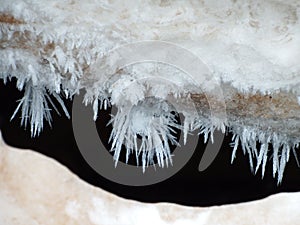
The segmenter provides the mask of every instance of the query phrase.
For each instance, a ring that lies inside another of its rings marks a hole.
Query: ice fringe
[[[273,177],[275,178],[277,173],[277,178],[278,184],[282,182],[283,175],[286,164],[289,160],[290,156],[290,152],[292,151],[299,166],[296,150],[299,146],[299,141],[295,140],[293,141],[289,138],[284,135],[269,131],[264,131],[260,129],[248,127],[241,127],[233,126],[230,131],[234,134],[232,139],[233,143],[232,142],[233,150],[232,155],[231,162],[233,162],[239,145],[241,146],[243,153],[248,155],[250,167],[252,172],[256,173],[261,166],[262,172],[262,178],[264,177],[266,165],[270,155],[270,145],[272,146],[272,150],[271,154],[273,166]],[[258,143],[261,147],[257,148]],[[256,164],[255,166],[254,159],[256,159]]]
[[[151,164],[154,158],[157,158],[159,166],[163,166],[173,162],[168,141],[175,143],[175,140],[171,132],[174,127],[180,128],[183,131],[186,141],[188,132],[196,129],[205,136],[205,141],[207,141],[209,136],[213,137],[214,129],[221,128],[224,132],[224,124],[217,127],[212,125],[207,118],[199,118],[198,115],[185,115],[185,120],[183,126],[179,126],[174,120],[173,116],[168,110],[170,109],[154,112],[164,105],[162,103],[153,104],[154,108],[149,111],[149,106],[142,101],[144,98],[142,84],[135,82],[122,91],[126,93],[130,101],[135,103],[132,108],[121,107],[121,103],[124,96],[120,92],[114,89],[110,91],[106,90],[112,87],[98,86],[98,83],[93,83],[92,88],[87,85],[85,103],[92,103],[95,114],[94,119],[97,119],[98,108],[103,105],[105,109],[109,103],[118,103],[119,110],[116,116],[111,121],[114,128],[111,136],[112,144],[112,149],[115,153],[114,159],[117,163],[121,148],[121,142],[127,147],[127,159],[132,152],[137,155],[142,154],[142,164],[144,169]],[[19,90],[25,90],[24,95],[12,117],[13,119],[19,110],[21,111],[21,124],[26,127],[29,121],[32,136],[36,136],[42,131],[44,119],[51,125],[51,108],[58,112],[56,107],[50,96],[52,95],[61,106],[66,115],[69,116],[66,108],[60,96],[62,92],[68,97],[72,97],[78,90],[79,84],[84,85],[77,81],[79,75],[76,73],[68,80],[62,76],[63,72],[58,62],[63,60],[61,58],[63,54],[56,49],[57,61],[53,63],[55,69],[44,65],[36,64],[37,59],[27,52],[19,51],[11,51],[1,50],[0,67],[2,71],[0,74],[0,78],[5,81],[13,77],[17,78],[17,86]],[[298,147],[299,140],[292,141],[288,137],[276,133],[248,127],[234,127],[229,124],[231,131],[234,135],[233,142],[233,159],[240,144],[244,154],[248,154],[250,166],[253,172],[257,172],[260,167],[264,176],[267,160],[272,157],[273,163],[273,176],[276,177],[279,183],[282,181],[283,173],[291,151],[296,155],[295,149]],[[150,124],[146,130],[140,130],[132,122],[139,117],[143,121]],[[133,76],[122,76],[122,80],[117,79],[122,87],[126,81],[132,80]],[[142,138],[141,144],[139,148],[136,145],[138,133]],[[113,96],[114,102],[107,101],[109,96]],[[139,91],[137,96],[137,94],[130,95],[132,90]],[[153,114],[160,115],[156,118],[152,118]],[[261,144],[257,149],[257,143]],[[114,81],[114,86],[118,83]],[[153,135],[149,135],[150,131]],[[129,116],[132,114],[136,116]]]
[[[138,164],[138,156],[142,154],[142,166],[144,171],[147,166],[152,164],[156,157],[159,166],[172,164],[172,156],[170,150],[169,141],[173,144],[178,144],[174,136],[174,127],[182,130],[186,140],[188,132],[195,130],[199,130],[199,134],[203,134],[206,142],[209,136],[213,137],[213,133],[215,129],[221,129],[225,133],[225,127],[223,123],[218,126],[213,126],[208,118],[202,118],[197,115],[191,115],[185,114],[185,119],[182,126],[178,124],[173,113],[174,109],[164,101],[151,98],[144,98],[143,100],[139,100],[137,104],[132,104],[128,102],[118,106],[118,111],[111,121],[113,128],[110,139],[112,143],[111,151],[114,151],[114,159],[117,166],[123,143],[126,148],[126,160],[128,160],[130,154],[135,154]],[[272,158],[273,164],[273,178],[277,177],[278,183],[282,181],[284,171],[286,164],[289,160],[290,152],[292,151],[297,161],[296,150],[299,146],[299,141],[293,141],[289,137],[270,131],[264,131],[258,128],[233,126],[229,124],[230,130],[233,134],[232,144],[233,148],[232,157],[232,162],[240,144],[243,153],[248,155],[250,167],[253,172],[257,173],[261,166],[263,178],[268,159]],[[29,120],[32,137],[40,134],[43,128],[44,119],[51,125],[51,107],[58,111],[50,96],[51,95],[57,100],[65,112],[68,117],[69,115],[64,103],[59,94],[50,90],[46,87],[33,85],[32,80],[30,79],[18,88],[25,87],[24,97],[20,100],[19,104],[12,117],[15,117],[17,112],[21,109],[21,124],[26,127]],[[94,119],[96,120],[98,111],[103,105],[105,109],[111,103],[108,99],[108,93],[100,91],[97,96],[92,92],[86,94],[85,103],[92,103],[95,114]],[[137,138],[139,134],[141,141]]]

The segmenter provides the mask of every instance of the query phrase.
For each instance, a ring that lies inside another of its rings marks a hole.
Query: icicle
[[[239,143],[239,139],[240,139],[238,135],[234,134],[232,138],[232,142],[234,139],[234,143],[233,145],[234,147],[232,153],[231,162],[232,164],[236,155],[236,153]]]
[[[174,133],[173,128],[179,128],[179,126],[176,122],[175,115],[172,114],[170,108],[166,110],[166,104],[160,100],[148,98],[143,101],[141,101],[136,105],[125,104],[124,106],[120,106],[116,115],[112,118],[111,122],[113,126],[113,130],[111,134],[110,141],[112,141],[112,145],[111,150],[114,151],[114,158],[116,166],[119,158],[122,144],[124,144],[127,150],[126,156],[127,160],[129,156],[134,150],[137,158],[142,153],[142,162],[143,170],[153,162],[154,157],[157,159],[158,165],[162,167],[166,166],[170,163],[172,163],[170,148],[168,141],[170,140],[173,144],[178,145],[175,138],[172,133]],[[141,138],[141,143],[138,147],[137,140],[138,134]]]
[[[189,130],[190,120],[189,122],[187,118],[185,118],[184,123],[183,129],[184,137],[184,144],[186,144],[188,132]]]
[[[27,121],[30,121],[30,129],[32,137],[39,135],[43,128],[43,122],[44,118],[51,126],[51,121],[52,119],[51,114],[51,110],[48,104],[48,102],[53,106],[55,110],[57,110],[54,105],[47,93],[46,89],[43,87],[39,87],[33,86],[31,82],[26,84],[25,89],[24,97],[20,100],[18,105],[16,109],[11,118],[11,121],[15,117],[17,113],[21,107],[21,112],[22,116],[21,123],[22,126],[27,127]],[[60,96],[55,93],[53,95],[58,101],[62,107],[67,116],[69,117],[69,115]]]
[[[295,149],[297,145],[293,143],[289,144],[286,141],[286,137],[277,134],[273,132],[262,131],[258,129],[253,129],[246,127],[242,128],[234,128],[232,131],[234,134],[232,141],[233,151],[231,161],[233,161],[239,144],[240,143],[242,149],[245,154],[248,154],[250,166],[251,170],[254,169],[253,159],[256,159],[256,163],[255,172],[256,174],[261,165],[262,171],[262,177],[264,177],[265,169],[268,157],[269,145],[270,144],[272,148],[273,166],[273,178],[277,177],[278,185],[282,180],[285,166],[289,159],[290,151],[292,149],[295,155]],[[257,140],[261,143],[259,151],[257,150],[256,145]],[[296,139],[294,143],[297,143]]]
[[[93,105],[93,110],[94,114],[93,119],[95,122],[97,120],[98,112],[98,99],[95,99]]]

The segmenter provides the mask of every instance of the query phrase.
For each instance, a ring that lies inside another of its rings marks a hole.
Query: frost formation
[[[122,145],[125,144],[127,153],[126,156],[126,162],[127,162],[130,154],[135,154],[138,166],[139,164],[139,155],[142,154],[142,165],[144,170],[146,166],[154,164],[154,158],[157,158],[157,164],[162,167],[166,164],[168,167],[168,163],[172,163],[170,147],[168,141],[176,145],[178,144],[175,137],[175,132],[174,128],[180,128],[176,121],[175,114],[172,113],[172,107],[167,102],[152,98],[148,98],[132,107],[125,106],[120,108],[117,113],[112,119],[113,128],[110,139],[112,139],[112,149],[114,152],[114,159],[117,165]],[[138,134],[141,138],[139,145],[138,143]]]
[[[81,91],[85,91],[85,104],[91,104],[94,110],[94,119],[96,120],[99,108],[113,105],[118,107],[118,113],[112,118],[113,130],[111,135],[112,147],[117,163],[122,143],[127,147],[127,156],[132,153],[137,155],[142,154],[144,168],[156,157],[160,166],[172,162],[168,141],[176,142],[171,132],[174,127],[182,129],[186,141],[188,132],[196,129],[208,139],[215,129],[233,132],[233,158],[240,144],[244,153],[249,155],[250,166],[255,173],[262,166],[262,175],[267,161],[272,155],[274,176],[281,182],[286,163],[289,159],[290,151],[294,152],[299,142],[274,132],[248,127],[237,127],[220,120],[219,124],[210,124],[210,118],[205,118],[184,110],[177,109],[178,113],[183,113],[185,119],[182,126],[177,124],[169,106],[164,101],[171,95],[177,99],[184,98],[189,101],[189,93],[199,89],[183,72],[176,69],[151,63],[129,66],[110,76],[98,74],[95,62],[105,58],[106,52],[118,46],[140,40],[163,40],[177,43],[187,48],[203,59],[218,81],[228,83],[241,92],[257,91],[263,94],[286,89],[299,95],[300,51],[299,4],[295,1],[265,1],[255,4],[250,1],[172,1],[128,1],[116,0],[112,1],[76,0],[55,1],[13,0],[0,0],[0,78],[5,81],[17,78],[17,89],[25,91],[13,116],[21,112],[21,124],[26,127],[29,122],[32,136],[36,136],[42,131],[44,119],[51,124],[51,109],[59,112],[55,105],[60,105],[65,114],[69,116],[62,98],[72,98]],[[138,134],[142,137],[140,148],[136,145]],[[6,15],[11,15],[14,20],[10,20]],[[160,82],[161,78],[168,82]]]

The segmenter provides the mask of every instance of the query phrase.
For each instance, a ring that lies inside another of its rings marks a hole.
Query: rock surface
[[[0,224],[11,225],[17,225],[21,224],[28,225],[41,224],[46,225],[75,224],[107,225],[120,224],[124,225],[145,224],[218,224],[223,225],[228,224],[273,224],[300,224],[300,214],[298,210],[300,206],[300,193],[281,193],[262,200],[239,204],[204,208],[195,208],[166,203],[154,204],[147,204],[123,199],[92,186],[82,181],[63,166],[51,159],[30,150],[22,151],[8,146],[0,139]]]

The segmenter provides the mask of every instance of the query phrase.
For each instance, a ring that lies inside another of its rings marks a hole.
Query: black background
[[[213,163],[208,169],[200,173],[198,167],[205,146],[203,143],[203,137],[201,136],[196,150],[192,158],[181,171],[166,181],[153,185],[141,187],[126,186],[114,183],[102,177],[93,170],[85,161],[82,157],[78,149],[73,135],[72,126],[72,122],[64,116],[59,116],[55,113],[52,113],[53,119],[52,128],[45,123],[44,129],[40,136],[35,138],[31,138],[29,129],[25,130],[24,127],[20,127],[20,113],[18,113],[16,118],[10,121],[10,118],[18,104],[17,101],[24,95],[15,88],[15,81],[11,81],[4,85],[2,80],[0,80],[0,127],[4,139],[6,143],[12,146],[23,149],[31,149],[53,158],[63,164],[80,177],[91,184],[123,197],[148,202],[171,202],[194,206],[206,206],[242,202],[263,198],[271,194],[281,192],[300,191],[300,170],[297,166],[293,155],[286,167],[282,184],[277,187],[277,180],[272,177],[272,162],[268,162],[264,179],[261,178],[261,171],[256,175],[252,174],[249,167],[248,157],[243,155],[242,150],[238,149],[236,158],[233,164],[230,163],[232,150],[230,146],[232,135],[228,133],[223,143],[222,149]],[[101,127],[100,132],[103,140],[109,136],[109,130],[103,128],[109,119],[109,112],[105,111],[101,111],[97,124],[98,128]],[[71,113],[72,101],[65,101],[69,111]]]

